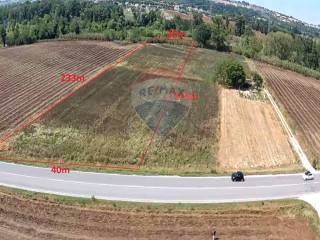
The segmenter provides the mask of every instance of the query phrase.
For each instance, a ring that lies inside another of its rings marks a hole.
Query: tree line
[[[121,3],[107,1],[97,2],[82,0],[44,0],[0,7],[0,32],[2,44],[10,46],[33,43],[38,40],[57,38],[69,34],[93,36],[97,34],[107,40],[125,40],[136,42],[152,37],[166,34],[166,31],[173,29],[187,32],[187,36],[192,36],[198,43],[200,47],[212,48],[221,51],[234,51],[248,57],[271,56],[317,70],[320,68],[320,43],[317,39],[293,33],[277,32],[268,32],[268,23],[262,20],[254,22],[247,22],[244,16],[231,17],[224,15],[213,17],[211,23],[205,23],[200,13],[194,12],[192,21],[185,20],[176,15],[172,20],[163,19],[160,10],[148,10],[141,8],[124,8]],[[260,40],[256,35],[254,29],[259,29],[261,33],[269,33]]]

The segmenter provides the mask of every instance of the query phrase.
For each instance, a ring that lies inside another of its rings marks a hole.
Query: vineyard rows
[[[289,115],[294,121],[301,132],[305,137],[312,152],[318,159],[320,156],[320,81],[300,75],[291,71],[287,71],[265,64],[259,63],[258,67],[261,73],[267,81],[276,96],[275,96],[284,107]]]
[[[71,83],[61,82],[61,74],[71,74],[84,75],[87,81],[98,72],[105,67],[124,57],[132,51],[134,47],[121,47],[111,43],[103,42],[71,41],[64,41],[60,42],[49,42],[0,50],[0,138],[27,122],[31,118],[46,110],[49,106],[70,94],[83,83],[77,82]]]

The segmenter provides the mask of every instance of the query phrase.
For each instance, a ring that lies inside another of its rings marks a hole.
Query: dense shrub
[[[228,59],[224,60],[219,63],[218,64],[216,72],[216,76],[220,82],[221,83],[227,86],[235,88],[243,87],[245,85],[246,81],[246,74],[242,65],[241,65],[239,61],[232,59]]]
[[[263,85],[263,78],[256,72],[252,74],[254,75],[252,77],[253,81],[253,85],[254,89],[258,90],[259,91],[260,91]]]

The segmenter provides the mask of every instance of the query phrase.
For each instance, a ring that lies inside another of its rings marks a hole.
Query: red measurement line
[[[9,162],[24,163],[37,163],[55,165],[60,165],[77,167],[81,167],[98,168],[110,169],[127,170],[137,170],[139,169],[135,166],[136,167],[123,167],[108,165],[102,165],[86,164],[79,164],[63,162],[59,162],[43,160],[30,160],[24,159],[6,158],[2,157],[1,156],[0,161],[4,162],[11,161]]]
[[[142,155],[140,159],[141,159],[139,164],[137,165],[140,167],[144,164],[146,160],[149,153],[149,151],[154,142],[154,140],[155,136],[159,129],[160,125],[161,122],[164,116],[164,109],[166,109],[165,107],[161,109],[161,113],[156,128],[153,133],[151,138]],[[182,79],[185,69],[186,65],[189,63],[191,55],[192,55],[192,51],[195,45],[194,46],[194,42],[193,41],[191,47],[190,47],[187,55],[184,59],[184,61],[182,65],[181,65],[179,69],[179,73],[177,77],[176,78],[176,83],[178,83]]]
[[[182,79],[185,69],[186,65],[189,63],[192,53],[193,49],[195,45],[193,41],[192,44],[190,48],[189,49],[188,54],[185,58],[183,63],[180,67],[179,70],[179,74],[177,78],[176,77],[176,81],[178,81],[178,82]]]
[[[145,47],[146,43],[143,43],[142,46],[136,48],[131,51],[123,57],[96,75],[88,81],[85,82],[81,85],[77,87],[69,94],[63,97],[51,105],[45,110],[41,112],[30,118],[28,122],[10,132],[5,135],[0,139],[0,143],[2,142],[6,142],[16,134],[22,131],[30,126],[34,123],[39,121],[55,108],[63,103],[75,95],[81,90],[88,85],[94,82],[101,77],[115,68],[121,63],[125,61],[132,56],[132,55],[141,50]]]
[[[165,114],[165,110],[166,109],[162,108],[160,113],[160,117],[158,121],[155,129],[145,150],[142,156],[141,155],[140,163],[138,165],[139,167],[144,164],[149,152],[151,147],[153,144],[155,136],[157,133],[160,127],[160,124]]]
[[[22,131],[34,123],[40,120],[47,114],[55,108],[76,94],[76,93],[89,84],[95,81],[102,76],[107,73],[114,69],[118,65],[125,61],[137,52],[143,49],[146,46],[147,42],[146,40],[141,46],[131,51],[126,55],[95,76],[78,87],[73,90],[75,91],[59,100],[50,106],[44,111],[34,116],[25,124],[14,130],[10,133],[6,134],[4,137],[0,138],[0,146],[7,143],[6,141],[13,137],[17,133]],[[131,170],[136,171],[140,169],[140,166],[144,164],[147,157],[150,149],[154,141],[155,135],[158,131],[165,112],[163,108],[161,111],[160,118],[157,124],[156,129],[151,138],[141,158],[140,162],[137,166],[129,167],[123,167],[108,165],[81,164],[70,163],[64,162],[59,162],[44,160],[34,160],[20,159],[0,157],[0,161],[5,162],[28,163],[37,163],[55,165],[59,165],[79,167],[97,168],[106,169],[127,170]],[[194,47],[194,42],[192,42],[192,46],[189,50],[188,54],[179,70],[177,78],[176,77],[177,82],[181,80],[184,72],[185,68],[189,61]],[[157,37],[152,38],[156,39]]]

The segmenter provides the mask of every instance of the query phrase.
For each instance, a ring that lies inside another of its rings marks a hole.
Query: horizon
[[[300,0],[291,0],[289,4],[288,5],[283,3],[283,1],[269,0],[245,0],[246,2],[270,9],[271,10],[293,17],[307,23],[316,25],[320,25],[320,14],[319,16],[320,8],[320,1],[316,0],[308,0],[307,3],[303,2]]]

